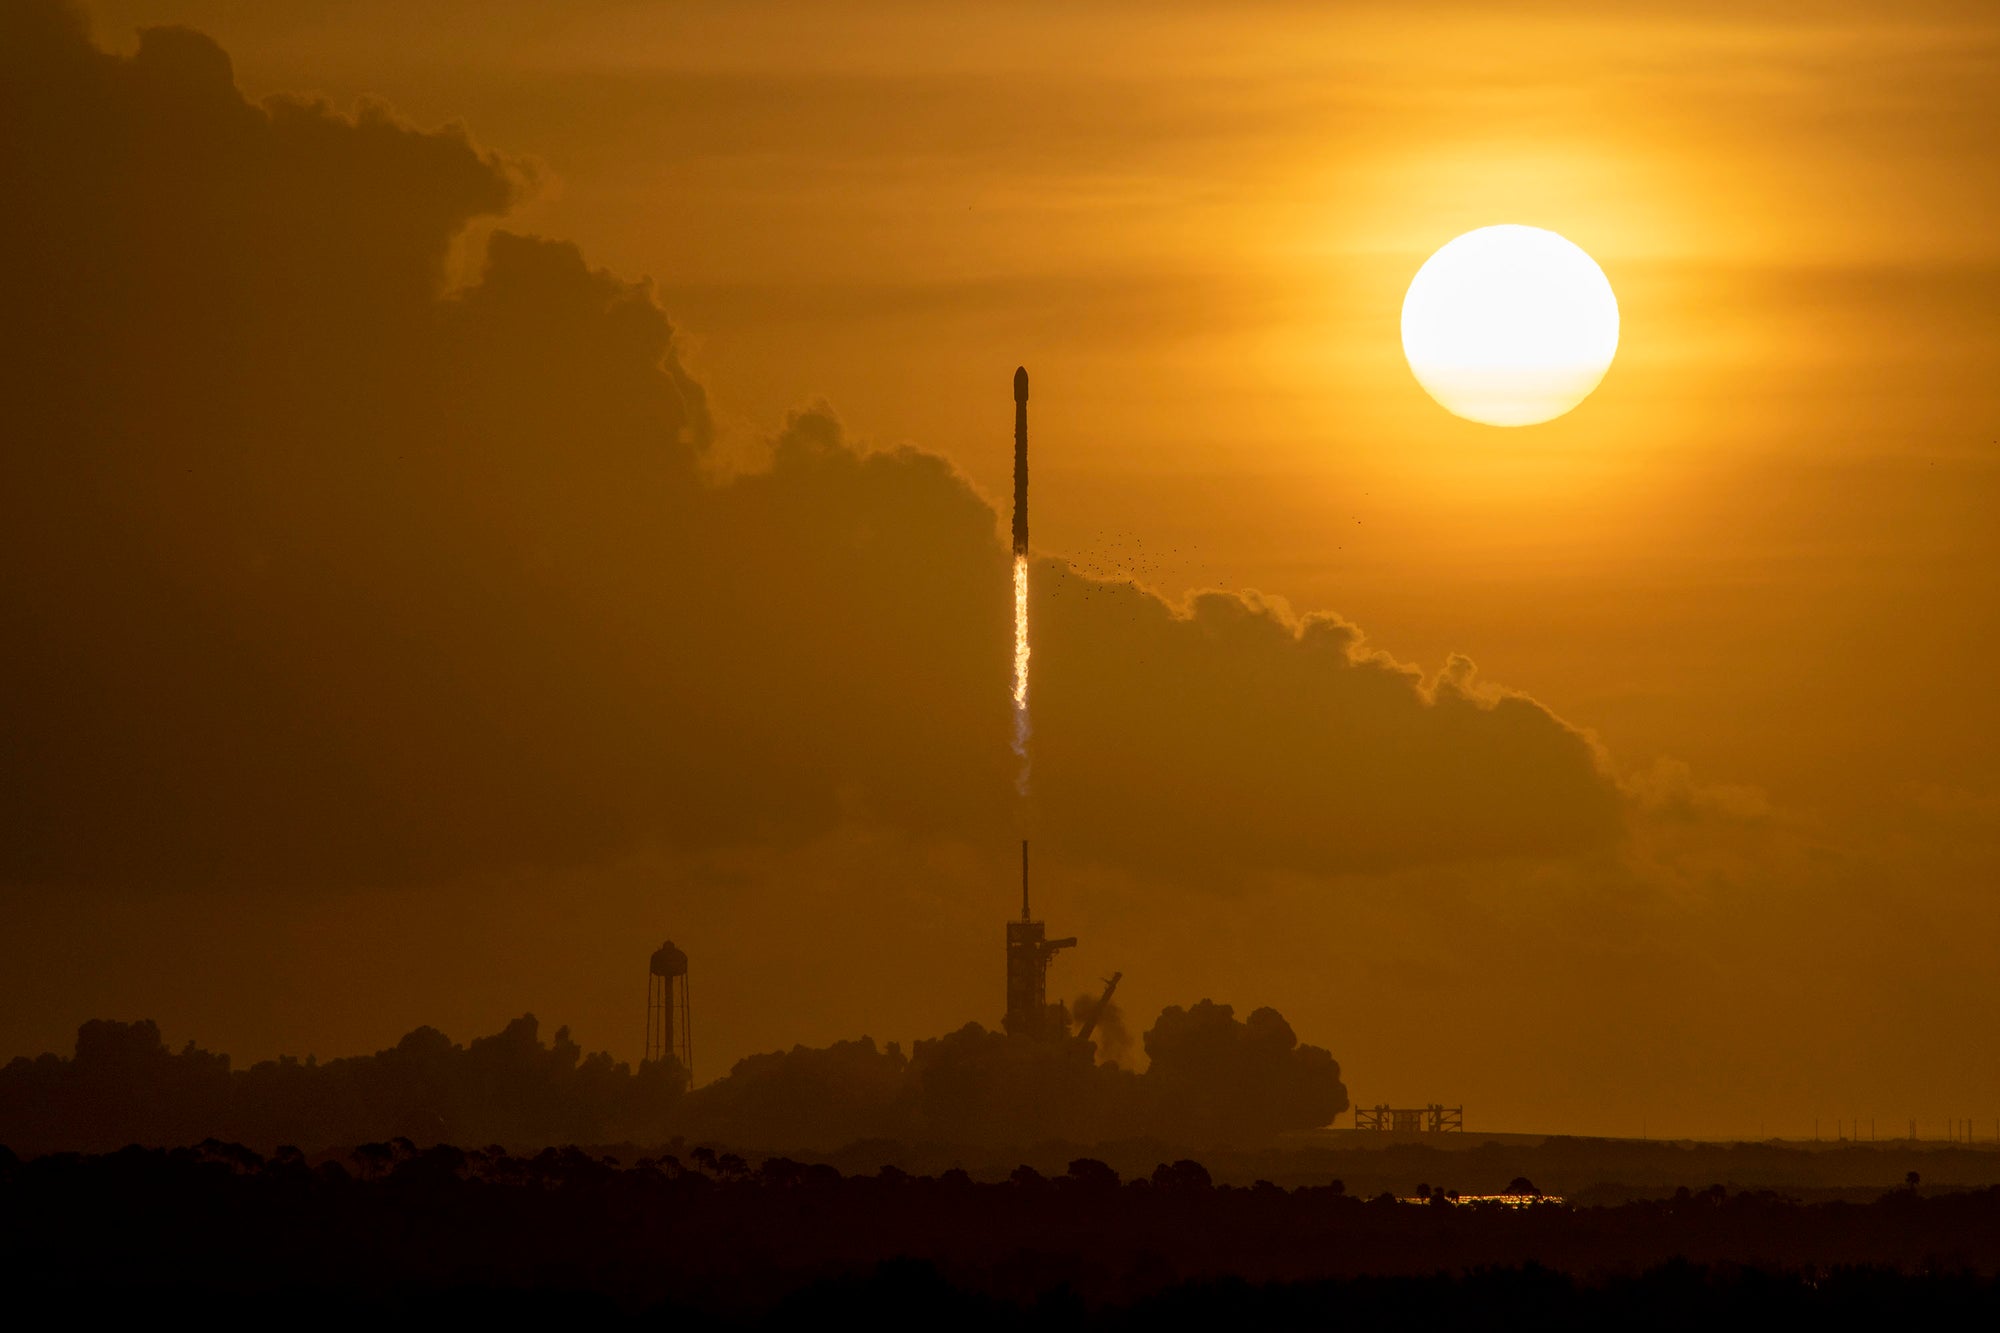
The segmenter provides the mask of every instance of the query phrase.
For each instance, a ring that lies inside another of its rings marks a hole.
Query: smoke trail
[[[1028,699],[1030,648],[1028,630],[1028,562],[1025,554],[1016,554],[1014,562],[1014,587],[1015,617],[1012,697],[1014,708],[1013,749],[1020,761],[1016,779],[1017,792],[1023,797],[1027,795],[1030,765],[1028,743],[1031,730]]]

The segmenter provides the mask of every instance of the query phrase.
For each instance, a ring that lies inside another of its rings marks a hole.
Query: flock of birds
[[[1133,534],[1114,530],[1095,532],[1082,552],[1068,554],[1048,595],[1062,598],[1066,590],[1073,599],[1083,602],[1104,602],[1147,585],[1157,585],[1163,572],[1169,571],[1186,576],[1189,572],[1178,546],[1154,552]],[[1132,619],[1145,604],[1141,599],[1125,597],[1124,619]],[[1186,550],[1190,560],[1200,547],[1192,545]],[[1220,580],[1208,579],[1215,586],[1221,586]],[[1203,582],[1198,576],[1188,581]]]
[[[1142,541],[1132,534],[1101,531],[1092,535],[1085,554],[1068,556],[1069,569],[1090,579],[1111,582],[1141,582],[1158,575],[1163,567],[1160,558],[1149,552]],[[1177,546],[1164,552],[1169,558],[1181,554]],[[1200,547],[1190,546],[1190,555]]]

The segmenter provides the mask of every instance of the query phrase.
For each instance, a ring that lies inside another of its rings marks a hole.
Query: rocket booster
[[[1014,375],[1013,392],[1015,407],[1014,502],[1013,515],[1013,551],[1018,558],[1028,554],[1028,485],[1027,430],[1028,377],[1025,367],[1018,367]]]

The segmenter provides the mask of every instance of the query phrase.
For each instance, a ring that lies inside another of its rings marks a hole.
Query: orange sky
[[[1990,494],[2000,187],[1989,161],[1997,27],[1982,7],[1819,7],[1811,20],[1745,6],[1538,6],[1500,21],[1477,6],[1146,8],[880,6],[836,18],[806,5],[645,5],[426,6],[99,5],[97,31],[114,46],[142,22],[189,21],[222,39],[247,90],[381,97],[422,125],[461,119],[489,146],[535,158],[545,181],[509,224],[577,240],[596,264],[656,279],[729,435],[751,443],[802,401],[825,395],[858,435],[940,450],[1000,497],[1009,464],[990,366],[1027,360],[1037,372],[1038,545],[1105,564],[1112,536],[1144,545],[1160,590],[1247,586],[1356,618],[1383,647],[1422,662],[1457,649],[1633,754],[1669,754],[1816,806],[1875,807],[1903,746],[1921,748],[1929,781],[1978,788],[1988,770],[1991,707],[1938,697],[1930,675],[1992,634]],[[1406,374],[1394,328],[1402,290],[1422,258],[1453,234],[1499,220],[1550,226],[1589,249],[1618,289],[1626,329],[1615,371],[1584,413],[1518,437],[1439,414]],[[1888,680],[1861,658],[1888,644],[1916,670]]]
[[[1464,835],[1464,857],[1343,859],[1313,850],[1314,763],[1276,752],[1287,694],[1237,719],[1245,753],[1191,730],[1191,803],[1229,774],[1232,818],[1295,855],[1208,853],[1215,884],[1188,888],[1046,809],[1050,922],[1085,939],[1058,984],[1079,991],[1116,966],[1139,1027],[1165,1002],[1271,1003],[1342,1062],[1357,1100],[1463,1100],[1475,1127],[1706,1133],[1801,1132],[1815,1116],[1994,1116],[2000,1095],[1991,1049],[2000,708],[1976,674],[1996,643],[2000,558],[1990,514],[2000,490],[2000,185],[1989,140],[2000,98],[2000,21],[1985,6],[1533,5],[1059,5],[300,4],[92,3],[96,41],[129,54],[141,25],[188,23],[227,50],[244,95],[322,95],[343,115],[371,97],[422,129],[458,121],[525,181],[508,211],[477,205],[439,273],[474,285],[493,227],[563,239],[621,280],[648,276],[714,421],[708,470],[761,475],[791,411],[823,398],[852,442],[940,454],[993,502],[1009,493],[1009,372],[1034,373],[1035,547],[1087,575],[1132,575],[1172,603],[1214,587],[1346,618],[1379,650],[1434,677],[1454,652],[1596,741],[1627,832],[1607,845],[1550,815],[1548,844]],[[83,1017],[142,1017],[240,1056],[380,1046],[419,1021],[468,1037],[527,1007],[622,1055],[637,1055],[636,973],[654,935],[673,934],[696,960],[697,1048],[714,1058],[863,1031],[908,1038],[993,1014],[1009,833],[939,798],[893,794],[847,806],[800,841],[748,832],[719,846],[653,828],[535,864],[431,862],[419,891],[375,873],[289,895],[247,871],[155,896],[137,864],[85,890],[25,876],[0,1053],[57,1046]],[[1555,423],[1507,432],[1449,417],[1409,377],[1395,331],[1402,292],[1425,255],[1464,230],[1499,221],[1559,230],[1600,262],[1621,300],[1620,355],[1596,394]],[[1098,681],[1141,677],[1104,601],[1091,613],[1045,609],[1037,666],[1077,662],[1077,735],[1108,748],[1072,769],[1074,802],[1143,768],[1144,732],[1103,721]],[[804,634],[811,551],[771,547],[754,573]],[[1467,813],[1445,800],[1382,815],[1453,847]],[[1536,827],[1570,789],[1523,777],[1515,828]],[[1163,808],[1157,793],[1104,798],[1107,822]],[[955,709],[942,677],[912,670],[907,689]],[[621,728],[581,700],[561,727]],[[583,739],[570,783],[606,780]],[[560,658],[534,675],[547,689],[575,689]],[[1258,686],[1219,665],[1217,701]],[[164,930],[187,968],[144,959]],[[1132,688],[1171,709],[1178,677]],[[20,969],[31,936],[61,969]],[[645,674],[606,647],[620,682]]]

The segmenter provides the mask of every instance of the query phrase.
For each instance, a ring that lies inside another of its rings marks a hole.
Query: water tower
[[[693,1081],[687,955],[668,940],[652,954],[649,966],[646,1045],[644,1059],[649,1062],[672,1058],[679,1063],[691,1086]]]

